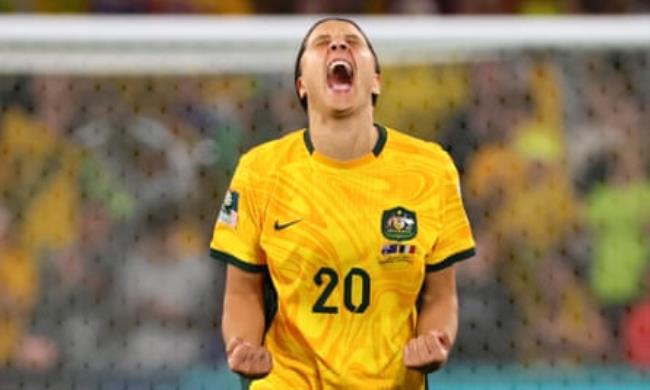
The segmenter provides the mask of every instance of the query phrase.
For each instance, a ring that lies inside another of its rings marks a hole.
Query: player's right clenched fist
[[[228,344],[226,349],[229,368],[233,371],[250,378],[254,379],[263,377],[269,374],[272,368],[272,359],[270,353],[262,346],[257,346],[243,340],[235,336]]]

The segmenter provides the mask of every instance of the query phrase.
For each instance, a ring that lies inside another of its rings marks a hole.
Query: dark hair
[[[301,98],[297,88],[296,83],[301,74],[301,69],[300,65],[301,59],[306,49],[307,41],[313,31],[321,24],[330,21],[339,21],[351,24],[353,26],[357,29],[364,39],[372,54],[374,59],[375,71],[378,75],[380,72],[380,67],[377,55],[372,45],[363,31],[357,23],[350,19],[339,17],[328,17],[321,19],[314,23],[307,32],[303,39],[296,59],[294,71],[294,85],[296,89],[296,93],[301,105],[306,112],[307,108],[307,96]],[[379,94],[372,93],[371,97],[373,106],[375,105]]]

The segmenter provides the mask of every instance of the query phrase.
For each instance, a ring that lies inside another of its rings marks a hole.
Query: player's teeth
[[[334,70],[336,66],[340,65],[344,66],[347,72],[350,73],[351,73],[351,68],[349,64],[347,62],[339,60],[340,61],[334,61],[330,66],[329,71],[331,74]]]

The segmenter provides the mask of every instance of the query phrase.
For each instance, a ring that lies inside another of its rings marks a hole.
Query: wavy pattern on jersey
[[[405,369],[402,362],[403,347],[413,335],[416,321],[415,302],[423,281],[425,264],[435,258],[437,262],[446,252],[473,246],[467,223],[457,191],[457,179],[450,159],[439,147],[389,130],[387,144],[379,157],[349,169],[328,165],[308,154],[302,142],[302,131],[257,148],[246,159],[247,174],[235,175],[247,178],[243,186],[255,194],[258,220],[263,258],[250,261],[266,261],[279,297],[279,308],[265,341],[274,358],[274,370],[267,378],[254,382],[253,389],[282,388],[289,383],[295,388],[398,388],[417,389],[423,387],[423,375]],[[399,261],[382,263],[381,248],[390,241],[381,233],[382,212],[398,206],[417,212],[418,234],[414,239],[401,243],[416,246],[416,253]],[[346,287],[346,278],[354,267],[369,275],[369,304],[363,313],[353,313],[346,307],[345,292],[349,287],[353,306],[362,302],[362,280],[358,275],[351,277],[352,284]],[[336,273],[338,281],[328,296],[323,296],[326,287],[331,281],[324,275],[319,286],[314,277],[323,266]],[[326,307],[337,307],[337,314],[314,311],[315,303],[322,298]],[[231,233],[225,237],[248,243],[245,232]],[[276,221],[281,224],[300,221],[284,229],[275,230]],[[217,240],[216,245],[230,246]]]
[[[307,207],[305,220],[314,223],[304,224],[287,240],[276,243],[275,250],[292,254],[292,261],[283,262],[283,271],[287,263],[291,264],[293,288],[285,290],[282,313],[276,320],[278,337],[289,334],[293,341],[301,340],[302,356],[306,357],[315,352],[318,365],[333,377],[366,377],[372,373],[384,372],[387,378],[400,377],[397,367],[401,368],[401,349],[411,335],[410,330],[414,321],[414,310],[404,310],[405,306],[411,308],[422,279],[405,277],[385,279],[373,278],[369,309],[363,315],[348,313],[342,308],[343,294],[341,287],[346,270],[356,266],[372,271],[381,245],[381,240],[373,247],[376,251],[368,250],[368,233],[379,233],[381,211],[389,207],[391,199],[399,199],[414,208],[420,208],[422,203],[431,199],[426,195],[434,185],[429,175],[422,175],[422,168],[411,165],[404,167],[398,172],[393,169],[378,168],[342,175],[335,169],[312,168],[294,166],[295,172],[283,171],[278,188],[291,192]],[[338,288],[328,297],[327,304],[340,306],[337,315],[320,314],[316,323],[311,307],[322,291],[311,280],[322,264],[329,264],[340,276]],[[294,210],[288,203],[278,207],[278,212],[295,213],[306,210]],[[400,177],[409,185],[402,185],[385,177]],[[368,337],[368,335],[384,335],[389,337]],[[334,249],[326,251],[318,250],[324,247]],[[311,288],[312,294],[304,293]],[[291,325],[303,323],[308,326]],[[296,242],[301,244],[296,251]],[[363,212],[364,207],[372,211]]]

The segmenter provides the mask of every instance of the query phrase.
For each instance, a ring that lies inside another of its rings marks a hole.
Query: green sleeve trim
[[[210,248],[210,256],[215,259],[222,261],[237,267],[245,271],[250,272],[259,273],[267,271],[267,265],[258,265],[249,263],[239,259],[231,254],[225,252]]]
[[[474,247],[461,251],[448,257],[441,262],[434,264],[426,265],[426,272],[432,272],[441,270],[450,266],[457,262],[470,258],[476,254],[475,248]]]

